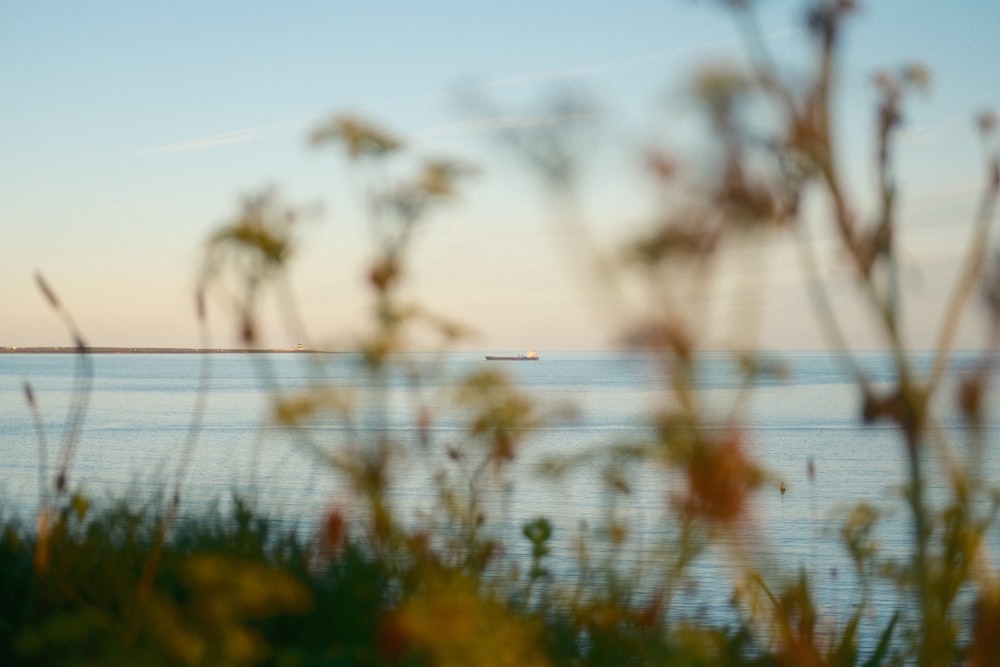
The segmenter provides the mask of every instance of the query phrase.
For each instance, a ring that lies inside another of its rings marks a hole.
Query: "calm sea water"
[[[324,451],[363,447],[375,438],[389,437],[399,444],[402,454],[392,473],[393,501],[409,521],[426,521],[434,510],[435,476],[445,463],[444,450],[464,445],[466,425],[461,414],[447,407],[455,393],[456,379],[480,366],[511,374],[541,411],[554,415],[550,422],[527,438],[505,477],[483,476],[484,507],[496,532],[515,552],[528,549],[519,531],[523,521],[544,514],[555,522],[554,563],[570,562],[580,536],[591,536],[596,558],[604,557],[597,534],[612,507],[630,528],[630,539],[619,557],[623,566],[654,572],[662,565],[657,548],[677,531],[663,510],[677,482],[655,465],[627,465],[632,493],[612,503],[602,479],[604,463],[587,453],[649,438],[648,414],[666,401],[662,370],[646,356],[603,353],[546,353],[538,363],[486,363],[480,354],[415,355],[404,357],[407,367],[435,370],[418,380],[399,372],[378,385],[368,381],[354,355],[95,355],[85,418],[70,472],[71,486],[96,499],[172,492],[199,393],[199,380],[208,365],[207,403],[183,481],[184,509],[195,513],[215,502],[225,504],[234,490],[253,498],[267,512],[306,527],[332,505],[351,508],[350,492],[304,439],[275,425],[269,395],[328,385],[350,392],[355,409],[350,421],[332,415],[314,424],[307,434]],[[812,572],[821,602],[832,617],[847,617],[859,595],[850,562],[837,536],[848,507],[865,501],[886,512],[876,535],[886,553],[906,554],[911,531],[900,489],[905,480],[903,444],[889,425],[860,426],[858,394],[835,355],[799,354],[776,355],[790,367],[789,378],[765,380],[751,395],[746,421],[752,455],[770,474],[739,533],[741,553],[768,574],[793,574],[803,567]],[[79,361],[73,355],[0,355],[0,501],[5,515],[32,516],[38,503],[41,451],[47,454],[49,480],[56,468]],[[719,547],[692,567],[691,589],[679,601],[680,613],[725,618],[732,590],[735,552]],[[706,363],[697,387],[709,408],[725,415],[737,394],[733,367],[721,356]],[[539,463],[552,457],[574,457],[582,461],[557,482],[536,475]],[[873,353],[862,358],[877,380],[891,380],[888,359]],[[1000,480],[1000,454],[988,450],[979,468],[987,480]],[[32,385],[42,420],[42,437],[25,400],[24,382]],[[422,407],[430,410],[429,447],[422,446],[416,427]],[[946,489],[940,476],[930,479],[932,496],[943,499]],[[895,604],[888,586],[875,592],[887,611]],[[986,441],[1000,443],[997,423],[988,425]],[[966,455],[961,435],[951,443],[959,460]],[[954,425],[956,419],[942,406],[941,422]],[[995,530],[991,538],[995,554],[1000,543]]]

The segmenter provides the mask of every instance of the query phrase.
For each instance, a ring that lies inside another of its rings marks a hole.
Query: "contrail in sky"
[[[520,74],[471,85],[472,89],[525,84],[557,78],[584,77],[643,66],[682,54],[705,49],[706,44],[661,51],[575,67]],[[257,141],[306,127],[306,122],[292,121],[216,134],[153,147],[139,151],[139,155],[157,155],[205,150]],[[579,114],[553,115],[525,114],[513,116],[491,117],[432,127],[418,133],[423,134],[441,134],[486,132],[504,128],[548,125],[569,120],[576,120]],[[782,38],[799,32],[801,28],[785,27],[767,33],[764,37],[768,39]]]
[[[429,127],[417,132],[421,135],[437,135],[470,134],[515,128],[542,127],[570,121],[581,120],[591,117],[592,113],[582,111],[557,114],[516,114],[489,116]]]
[[[298,121],[292,121],[211,135],[203,137],[162,145],[138,151],[142,155],[165,154],[209,149],[223,146],[246,143],[283,134],[303,127],[305,123]]]
[[[468,88],[482,88],[525,84],[543,80],[560,78],[583,77],[634,68],[661,61],[673,57],[727,44],[729,42],[718,42],[711,44],[702,44],[665,50],[586,65],[528,73],[498,78],[477,84],[471,84]],[[801,28],[793,25],[767,32],[762,38],[769,40],[787,37],[802,32]]]

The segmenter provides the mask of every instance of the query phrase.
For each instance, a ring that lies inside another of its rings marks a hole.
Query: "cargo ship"
[[[485,358],[492,361],[498,360],[507,361],[535,361],[539,360],[539,355],[533,350],[526,353],[511,356],[486,355]]]

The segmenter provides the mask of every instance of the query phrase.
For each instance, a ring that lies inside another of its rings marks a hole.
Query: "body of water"
[[[630,494],[614,497],[605,483],[609,446],[648,443],[651,439],[650,416],[671,402],[663,369],[649,356],[606,353],[544,353],[538,362],[486,362],[480,354],[405,355],[399,368],[378,381],[366,375],[359,356],[294,354],[94,355],[82,424],[69,472],[69,486],[93,499],[170,495],[180,475],[184,511],[197,512],[238,492],[254,500],[263,511],[307,528],[332,506],[351,509],[353,493],[323,457],[391,441],[397,456],[390,472],[391,500],[407,522],[432,522],[442,473],[458,488],[487,450],[469,443],[467,415],[453,406],[459,380],[480,367],[507,373],[546,420],[519,444],[516,457],[500,477],[487,470],[475,479],[491,529],[515,552],[529,549],[519,530],[526,520],[545,514],[555,524],[553,564],[573,563],[581,537],[589,540],[596,560],[602,558],[600,530],[612,513],[628,530],[627,542],[617,556],[630,571],[655,572],[677,526],[667,508],[681,481],[656,463],[623,462]],[[764,379],[753,391],[743,414],[749,452],[768,474],[729,545],[711,549],[691,567],[690,591],[677,600],[679,614],[724,618],[733,592],[735,558],[746,558],[768,575],[793,575],[802,567],[811,573],[826,614],[846,619],[861,593],[838,533],[850,507],[867,502],[883,511],[875,536],[885,553],[905,556],[911,545],[911,525],[901,490],[906,480],[905,448],[890,424],[861,425],[861,396],[835,355],[794,353],[776,356],[789,368],[787,376]],[[79,381],[80,359],[72,354],[0,355],[0,499],[5,516],[32,517],[40,501],[40,479],[52,481],[60,461],[67,419]],[[332,389],[332,404],[342,406],[295,432],[275,425],[273,396]],[[696,382],[702,404],[721,419],[740,397],[734,366],[722,356],[709,358]],[[986,481],[1000,479],[1000,455],[988,448],[974,466]],[[891,381],[891,363],[879,354],[861,357],[875,381]],[[576,461],[558,481],[538,475],[538,466],[551,458]],[[959,461],[968,455],[963,432],[956,429],[949,446]],[[948,493],[942,474],[929,479],[930,496],[942,500]],[[876,590],[887,612],[896,605],[890,585]],[[31,385],[41,421],[35,419],[25,398],[25,382]],[[958,420],[940,406],[941,435]],[[946,448],[943,443],[928,451],[928,465],[933,468]],[[996,421],[986,426],[986,444],[998,442]],[[206,403],[194,430],[191,423],[200,399]],[[447,453],[465,458],[454,465]]]

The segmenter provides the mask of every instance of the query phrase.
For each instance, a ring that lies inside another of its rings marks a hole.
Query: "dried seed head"
[[[203,287],[199,287],[196,292],[196,305],[197,317],[199,322],[204,322],[206,318],[206,308],[204,288]]]
[[[986,110],[978,113],[976,120],[980,133],[985,136],[992,134],[996,128],[998,122],[997,113],[991,110]]]
[[[392,152],[401,146],[401,142],[389,133],[360,118],[352,116],[339,116],[319,126],[311,133],[311,141],[315,146],[333,140],[339,140],[343,141],[350,157],[357,158],[364,155],[377,156]]]
[[[957,402],[963,415],[969,422],[976,423],[980,422],[983,412],[983,402],[985,391],[984,376],[980,373],[976,373],[963,378],[959,385],[957,393]]]
[[[926,92],[930,89],[931,77],[929,69],[921,63],[912,63],[903,68],[903,76],[904,80],[922,92]]]
[[[321,530],[320,541],[321,548],[328,554],[335,553],[340,550],[346,541],[347,535],[347,522],[341,509],[335,508],[328,513]]]
[[[377,261],[369,271],[369,282],[380,291],[384,291],[397,280],[400,273],[400,268],[395,260],[387,257]]]
[[[742,435],[738,430],[724,433],[717,441],[704,443],[693,452],[685,467],[688,489],[681,506],[683,511],[690,516],[723,523],[736,521],[744,516],[748,508],[749,496],[760,483],[763,475],[746,453]]]
[[[47,282],[44,278],[41,273],[36,273],[35,276],[36,283],[50,304],[55,309],[59,309],[60,307],[59,301],[54,292],[49,286]]]
[[[645,165],[649,171],[659,182],[664,183],[671,181],[676,176],[679,169],[677,162],[664,152],[657,149],[650,149],[645,156]]]
[[[245,314],[242,320],[241,329],[241,340],[247,344],[253,344],[256,339],[256,324],[251,314]]]
[[[29,382],[25,381],[23,387],[27,403],[32,409],[36,409],[36,404],[33,389]]]

